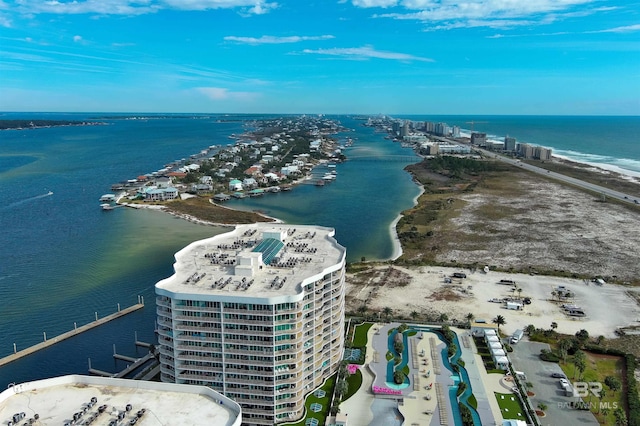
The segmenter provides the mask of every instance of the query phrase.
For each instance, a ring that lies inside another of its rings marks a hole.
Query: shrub
[[[403,383],[404,383],[405,378],[405,374],[402,371],[396,370],[393,375],[394,383],[399,385]]]
[[[559,363],[560,359],[556,354],[548,350],[545,349],[541,350],[540,358],[544,361]]]

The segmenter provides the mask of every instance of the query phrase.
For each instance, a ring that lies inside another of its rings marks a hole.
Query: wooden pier
[[[99,319],[96,312],[96,320],[94,321],[49,339],[46,338],[46,333],[44,333],[44,341],[20,351],[15,351],[15,343],[14,346],[14,353],[0,359],[0,367],[51,346],[62,341],[75,336],[103,324],[121,317],[138,310],[144,307],[144,301],[140,295],[138,298],[138,303],[122,310],[118,309],[119,311]]]

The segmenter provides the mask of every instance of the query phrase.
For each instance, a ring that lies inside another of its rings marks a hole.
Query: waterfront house
[[[243,190],[243,186],[241,181],[237,179],[234,179],[229,182],[229,187],[227,188],[231,191],[241,191]]]
[[[172,182],[170,178],[168,177],[160,177],[156,179],[155,179],[154,183],[157,188],[167,188],[172,186]]]
[[[257,187],[257,180],[252,177],[250,178],[245,178],[242,182],[242,187],[247,189],[251,189]]]
[[[160,188],[153,186],[143,189],[144,196],[146,201],[162,201],[173,200],[177,198],[179,194],[177,189],[173,187],[165,188]]]

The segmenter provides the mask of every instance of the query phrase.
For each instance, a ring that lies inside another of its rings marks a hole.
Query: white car
[[[559,381],[560,385],[563,387],[565,387],[569,385],[570,384],[568,380],[565,378],[561,378]]]

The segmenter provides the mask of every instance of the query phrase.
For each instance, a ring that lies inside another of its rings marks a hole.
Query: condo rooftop
[[[300,283],[312,277],[321,278],[331,268],[342,263],[347,252],[333,237],[334,229],[318,226],[256,223],[249,225],[239,225],[233,231],[195,242],[175,254],[174,275],[156,284],[158,288],[178,293],[223,295],[230,294],[267,298],[284,294],[289,295],[301,293]]]
[[[240,426],[242,419],[239,404],[204,386],[183,385],[88,376],[70,375],[14,385],[0,394],[0,424],[16,426],[25,424],[46,425],[135,425],[148,426],[169,424],[192,425],[214,424],[224,426]]]

